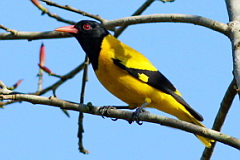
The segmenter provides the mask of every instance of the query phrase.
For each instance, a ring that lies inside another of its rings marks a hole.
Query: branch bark
[[[236,83],[238,87],[238,92],[239,94],[240,84],[240,4],[240,0],[225,0],[228,12],[229,17],[229,21],[230,33],[230,38],[232,45],[232,49],[233,63],[234,73],[233,71],[236,81]],[[240,97],[240,94],[239,95]]]
[[[197,126],[193,124],[175,119],[169,118],[162,116],[156,115],[149,113],[141,113],[139,116],[139,120],[145,122],[149,122],[162,125],[180,129],[185,131],[203,136],[209,138],[213,139],[233,147],[239,150],[240,148],[240,140],[238,139],[222,133],[206,128]],[[98,115],[101,116],[101,112],[99,111],[99,107],[92,106],[91,104],[87,104],[87,105],[69,102],[53,97],[47,97],[25,94],[19,94],[1,95],[1,89],[0,92],[0,99],[5,100],[10,100],[8,99],[19,101],[24,101],[29,102],[35,104],[41,104],[51,106],[59,107],[62,109],[77,111],[94,115]],[[105,113],[104,116],[114,118],[130,121],[132,117],[132,112],[120,110],[112,109]]]
[[[229,36],[229,29],[228,25],[220,22],[216,21],[203,17],[194,15],[176,14],[153,14],[151,15],[144,15],[127,17],[109,21],[105,22],[104,24],[107,28],[111,28],[115,26],[131,25],[136,24],[146,23],[161,22],[169,22],[188,23],[198,25],[205,27],[224,34],[224,35]]]
[[[47,5],[52,6],[63,9],[76,13],[81,14],[81,15],[89,17],[102,22],[106,20],[98,15],[91,14],[87,12],[77,9],[67,5],[62,5],[52,2],[48,0],[39,0],[46,3]]]

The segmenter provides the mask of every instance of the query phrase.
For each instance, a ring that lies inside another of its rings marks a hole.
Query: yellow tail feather
[[[197,135],[196,136],[207,148],[211,148],[212,144],[214,141],[214,140],[204,137]],[[191,118],[193,123],[194,124],[195,124],[202,127],[206,127],[205,126],[193,117]]]
[[[208,148],[211,148],[212,144],[212,142],[213,142],[215,141],[208,138],[203,137],[198,135],[195,136]]]

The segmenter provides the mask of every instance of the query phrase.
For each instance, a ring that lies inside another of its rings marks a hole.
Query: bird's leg
[[[132,120],[128,122],[131,123],[134,121],[136,121],[137,124],[142,125],[142,122],[139,121],[139,114],[143,112],[144,111],[144,107],[145,107],[149,104],[151,103],[151,99],[150,98],[146,98],[145,100],[145,104],[144,102],[140,107],[137,108],[135,112],[133,112],[132,116]]]

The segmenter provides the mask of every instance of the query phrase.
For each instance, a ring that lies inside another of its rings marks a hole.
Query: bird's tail
[[[211,148],[212,144],[214,141],[214,140],[208,138],[198,135],[195,134],[195,135],[207,148]],[[202,127],[205,127],[203,124],[193,117],[191,115],[191,120],[193,120],[189,123],[192,123]]]

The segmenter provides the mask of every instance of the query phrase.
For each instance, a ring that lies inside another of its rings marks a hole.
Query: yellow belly
[[[97,70],[95,73],[99,80],[106,89],[114,95],[131,106],[133,108],[139,107],[140,105],[144,103],[150,88],[148,85],[143,83],[127,73],[116,66],[111,66],[113,67],[108,67],[104,69],[104,73],[102,73]]]

